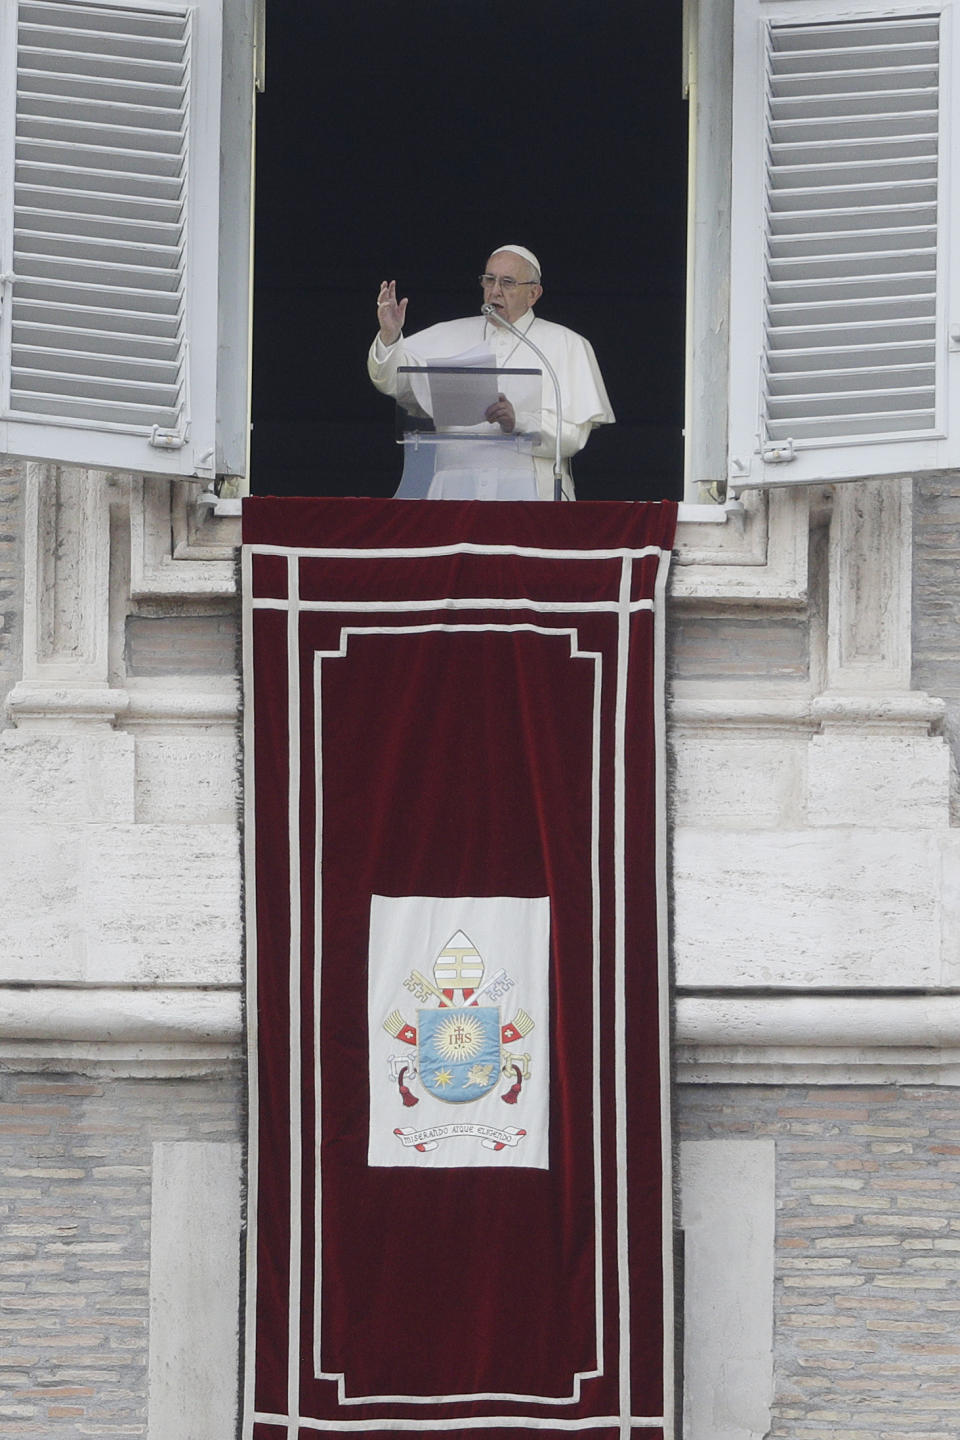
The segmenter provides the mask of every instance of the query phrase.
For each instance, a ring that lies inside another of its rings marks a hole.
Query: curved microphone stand
[[[501,315],[492,304],[486,303],[480,308],[482,313],[507,329],[532,349],[543,362],[552,380],[555,392],[557,422],[555,441],[554,470],[554,501],[562,500],[562,469],[561,452],[562,406],[561,391],[557,375],[550,361],[539,347],[522,331]]]

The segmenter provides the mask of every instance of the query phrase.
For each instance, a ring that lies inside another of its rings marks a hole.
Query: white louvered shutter
[[[213,475],[216,465],[217,272],[220,70],[220,0],[188,5],[83,3],[79,0],[3,0],[4,103],[0,189],[4,205],[2,324],[0,328],[0,451],[89,465],[171,474]]]
[[[960,463],[957,357],[950,340],[949,263],[954,201],[947,159],[956,64],[952,7],[946,5],[843,6],[807,0],[736,0],[731,314],[730,473],[732,484],[809,482],[943,468]]]

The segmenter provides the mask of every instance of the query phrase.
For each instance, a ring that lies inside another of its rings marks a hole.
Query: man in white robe
[[[557,373],[562,401],[561,449],[563,498],[575,498],[569,459],[584,447],[594,426],[615,421],[594,351],[585,337],[535,315],[533,308],[542,293],[540,265],[535,256],[523,246],[510,245],[498,248],[489,258],[481,282],[484,303],[493,307],[493,312],[434,325],[408,338],[402,334],[408,299],[397,300],[395,280],[382,282],[377,303],[379,329],[368,354],[368,372],[376,388],[396,398],[403,377],[397,375],[398,367],[443,362],[480,346],[491,351],[496,368],[537,368],[543,370],[539,438],[521,464],[532,467],[536,498],[553,499],[557,422],[555,394],[552,379],[533,350],[496,319],[501,314],[544,352]],[[508,435],[523,428],[512,403],[503,393],[486,411],[486,419]],[[500,491],[477,488],[474,494],[488,498],[516,498],[508,480]]]

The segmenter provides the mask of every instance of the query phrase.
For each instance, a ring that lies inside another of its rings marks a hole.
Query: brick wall
[[[675,1122],[681,1139],[775,1138],[777,1189],[775,1260],[775,1396],[771,1440],[957,1440],[960,1420],[960,1093],[947,1088],[686,1088],[679,1090]]]
[[[127,1079],[1,1074],[0,1079],[0,1433],[5,1437],[36,1436],[48,1440],[98,1436],[130,1437],[146,1435],[152,1145],[156,1141],[237,1139],[240,1110],[240,1075],[217,1079]]]

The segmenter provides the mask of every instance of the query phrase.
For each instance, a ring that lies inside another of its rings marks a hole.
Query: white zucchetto
[[[542,272],[539,260],[529,249],[521,245],[517,245],[510,244],[498,247],[492,252],[490,258],[505,251],[516,254],[527,261],[533,266],[537,273],[542,279]]]

